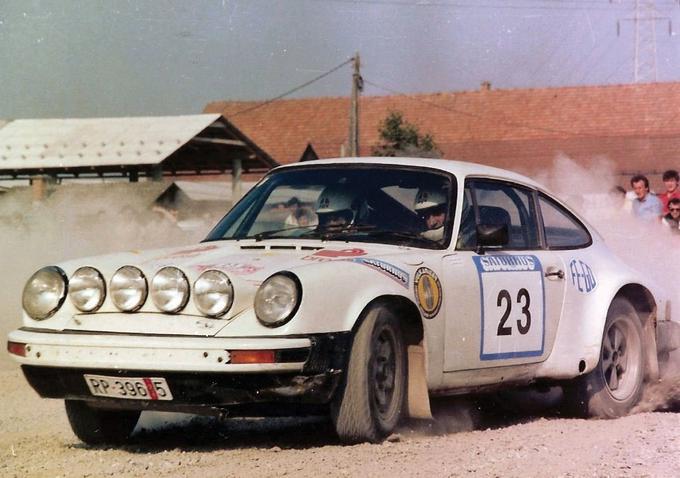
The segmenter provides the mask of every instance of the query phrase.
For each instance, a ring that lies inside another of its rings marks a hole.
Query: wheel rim
[[[609,393],[617,400],[625,400],[635,393],[640,381],[642,348],[641,338],[629,321],[625,319],[619,319],[612,322],[606,332],[603,339],[601,359],[601,371]]]
[[[397,350],[396,339],[390,328],[384,328],[375,336],[374,343],[374,349],[371,378],[372,376],[373,391],[372,395],[374,408],[377,412],[380,418],[389,417],[394,411],[396,376],[396,358]]]

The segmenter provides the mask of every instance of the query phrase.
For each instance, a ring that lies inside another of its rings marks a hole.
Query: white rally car
[[[201,244],[182,248],[124,253],[65,262],[40,269],[28,280],[23,293],[23,326],[9,335],[8,352],[19,362],[30,385],[43,397],[64,399],[70,424],[78,437],[88,443],[122,443],[130,436],[142,410],[154,410],[226,415],[330,414],[343,441],[379,441],[393,430],[403,416],[430,417],[429,397],[532,384],[563,384],[567,402],[584,415],[613,418],[629,411],[640,398],[644,382],[658,378],[658,359],[677,345],[677,324],[668,317],[669,305],[653,286],[611,253],[597,234],[562,203],[530,179],[508,171],[463,162],[422,159],[354,158],[303,163],[274,169],[228,213]]]

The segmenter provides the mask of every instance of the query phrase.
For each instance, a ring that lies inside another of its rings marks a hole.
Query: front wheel
[[[638,316],[630,302],[620,298],[614,300],[610,307],[604,329],[599,362],[591,372],[575,381],[567,387],[566,399],[579,415],[603,418],[614,418],[624,415],[630,411],[640,399],[643,390],[644,368],[644,345],[642,328]]]
[[[352,443],[367,441],[378,442],[394,430],[401,417],[406,395],[406,354],[400,326],[397,319],[391,311],[383,307],[376,307],[369,312],[357,331],[352,344],[345,380],[345,385],[332,405],[332,417],[338,434],[342,441]]]
[[[92,445],[113,444],[125,444],[135,427],[140,416],[141,411],[113,410],[91,407],[87,402],[78,400],[65,400],[65,406],[68,419],[72,429],[76,436],[85,443]]]

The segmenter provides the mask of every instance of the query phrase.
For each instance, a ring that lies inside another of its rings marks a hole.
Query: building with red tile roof
[[[379,126],[390,111],[398,111],[423,134],[430,133],[445,158],[466,160],[511,169],[531,175],[550,167],[557,155],[563,153],[582,166],[589,167],[602,158],[611,161],[614,174],[624,183],[623,177],[640,172],[654,178],[668,168],[680,169],[680,82],[601,86],[495,90],[486,85],[476,91],[384,96],[364,96],[360,98],[360,155],[368,156],[379,142]],[[284,164],[298,161],[310,144],[319,157],[337,157],[346,149],[349,127],[350,98],[325,97],[284,100],[270,102],[218,101],[208,104],[204,112],[222,114],[277,162]]]

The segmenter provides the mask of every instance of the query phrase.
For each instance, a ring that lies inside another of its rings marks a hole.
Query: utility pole
[[[624,20],[634,22],[634,28],[635,41],[634,50],[634,83],[658,82],[657,61],[656,34],[657,21],[664,21],[668,23],[668,34],[672,37],[672,24],[668,17],[659,17],[656,10],[655,0],[635,0],[635,16]],[[617,33],[620,33],[620,26],[617,24]]]
[[[363,88],[363,80],[360,74],[360,57],[358,51],[352,59],[353,65],[352,86],[351,99],[349,133],[349,156],[355,157],[359,155],[359,95]]]

